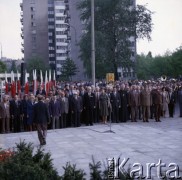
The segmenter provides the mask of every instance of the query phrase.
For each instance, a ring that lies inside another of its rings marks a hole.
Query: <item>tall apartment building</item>
[[[79,71],[74,79],[77,80],[81,80],[84,78],[83,69],[83,65],[79,58],[79,47],[77,44],[79,41],[81,34],[81,22],[79,17],[79,13],[76,8],[78,0],[71,1],[67,0],[22,0],[24,1],[20,4],[21,10],[22,33],[21,35],[23,39],[24,43],[22,43],[22,51],[24,54],[25,63],[31,58],[35,56],[40,57],[46,64],[50,64],[51,68],[56,70],[57,76],[61,75],[61,70],[62,66],[67,58],[73,59],[79,69]]]

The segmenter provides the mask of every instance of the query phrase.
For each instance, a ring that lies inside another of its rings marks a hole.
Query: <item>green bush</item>
[[[33,145],[32,143],[28,143],[28,144],[23,141],[20,141],[20,143],[18,143],[13,151],[7,150],[9,151],[1,150],[0,148],[0,180],[85,180],[88,178],[85,178],[86,174],[83,169],[78,169],[76,168],[76,164],[70,165],[72,164],[68,163],[63,167],[64,171],[62,176],[59,176],[57,171],[54,169],[50,153],[45,153],[43,149],[40,146],[34,154],[33,149]],[[106,165],[104,172],[102,169],[101,162],[95,162],[94,158],[92,156],[92,163],[89,163],[90,173],[90,180],[109,180],[108,175],[108,168]],[[121,173],[119,179],[123,180],[127,180],[132,179],[129,175],[129,173],[126,173],[124,177]]]

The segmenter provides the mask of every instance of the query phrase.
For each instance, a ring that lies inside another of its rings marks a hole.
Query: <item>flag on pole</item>
[[[40,85],[43,89],[43,79],[42,70],[40,70]]]
[[[16,86],[14,77],[14,73],[15,72],[11,71],[11,95],[13,99],[16,94]]]
[[[33,79],[34,91],[34,95],[36,95],[37,87],[37,77],[36,70],[37,69],[33,70]]]
[[[5,71],[5,91],[7,95],[9,91],[7,76],[7,73]]]
[[[28,94],[29,93],[29,89],[28,76],[27,72],[25,72],[25,94]]]
[[[18,69],[17,71],[17,79],[16,88],[16,92],[19,94],[21,91],[20,78],[20,74],[18,73]]]
[[[53,80],[53,86],[56,87],[56,80],[55,71],[54,69]]]
[[[45,77],[45,86],[46,96],[48,93],[48,83],[47,72],[46,70]]]
[[[49,70],[49,87],[48,88],[50,92],[52,84],[51,75],[51,70]]]

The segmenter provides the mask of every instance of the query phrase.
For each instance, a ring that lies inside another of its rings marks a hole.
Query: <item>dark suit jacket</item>
[[[60,101],[56,100],[56,101],[55,103],[52,99],[49,104],[50,117],[51,116],[59,116],[61,114],[61,110]]]
[[[75,113],[76,112],[81,112],[83,108],[82,99],[83,98],[79,97],[76,99],[73,97],[70,102],[70,105],[71,111]]]
[[[95,106],[96,106],[95,98],[95,94],[93,93],[92,92],[90,96],[89,97],[88,92],[84,94],[83,101],[83,105],[85,109],[93,109],[94,107]]]
[[[46,104],[41,101],[40,101],[34,105],[33,114],[33,121],[38,124],[44,124],[48,122],[49,120],[49,116],[48,109],[46,105]]]
[[[21,116],[19,115],[23,113],[21,101],[18,101],[17,105],[15,101],[16,100],[12,100],[11,102],[10,100],[10,115],[13,116],[11,115],[16,116]]]
[[[46,93],[46,92],[43,88],[41,92],[40,92],[39,88],[36,92],[36,95],[41,94],[39,95],[44,95],[45,97]]]
[[[116,91],[116,95],[113,93],[110,94],[110,101],[113,109],[114,108],[119,108],[119,106],[121,106],[120,98],[120,94],[117,92]]]

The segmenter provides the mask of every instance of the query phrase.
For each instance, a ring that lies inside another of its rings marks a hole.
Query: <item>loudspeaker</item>
[[[25,67],[26,63],[22,62],[24,63],[21,63],[21,86],[23,86],[25,82]]]

